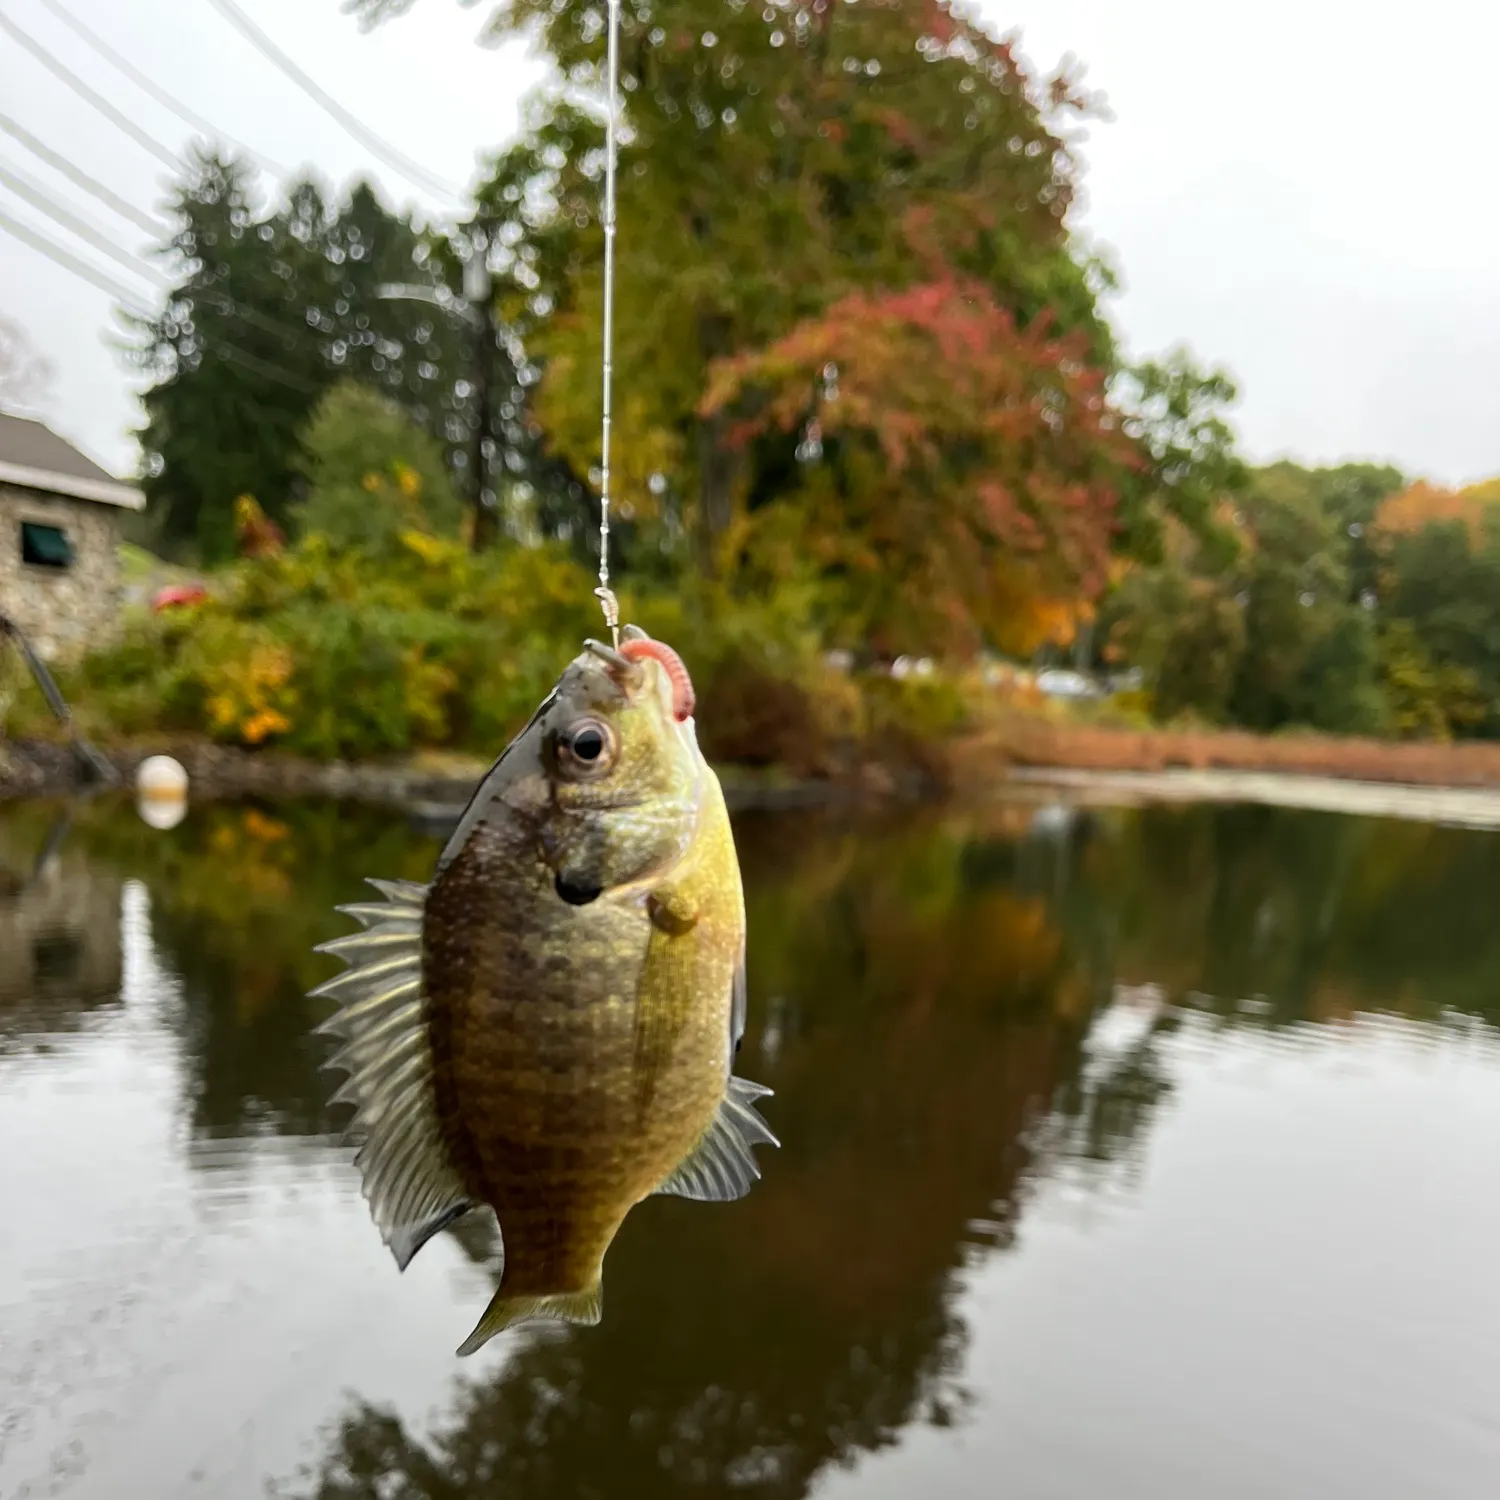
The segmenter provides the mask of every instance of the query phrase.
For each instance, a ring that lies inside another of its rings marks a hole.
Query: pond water
[[[750,1023],[740,1070],[776,1088],[764,1111],[784,1142],[753,1194],[732,1206],[652,1199],[631,1215],[606,1261],[605,1322],[595,1330],[510,1332],[466,1362],[452,1353],[491,1293],[495,1246],[481,1224],[445,1233],[399,1276],[369,1221],[333,1112],[309,988],[338,967],[310,949],[349,926],[331,907],[358,898],[364,875],[424,879],[438,842],[390,815],[329,805],[202,807],[171,832],[148,830],[127,805],[0,809],[0,1496],[583,1500],[684,1495],[895,1500],[917,1495],[1132,1500],[1486,1500],[1500,1490],[1500,837],[1490,833],[1245,806],[1116,810],[1014,802],[856,823],[804,813],[738,819],[750,914]]]

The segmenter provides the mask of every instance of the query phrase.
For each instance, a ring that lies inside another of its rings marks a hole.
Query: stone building
[[[139,490],[115,479],[40,422],[0,413],[0,613],[19,625],[45,659],[64,658],[108,641],[118,628],[122,604],[118,557],[119,525],[124,510],[141,510],[145,499]]]

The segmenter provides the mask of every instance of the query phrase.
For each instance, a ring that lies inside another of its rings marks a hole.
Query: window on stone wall
[[[21,549],[23,562],[35,566],[66,570],[72,566],[74,559],[73,549],[66,532],[61,528],[40,523],[22,521],[21,526]]]

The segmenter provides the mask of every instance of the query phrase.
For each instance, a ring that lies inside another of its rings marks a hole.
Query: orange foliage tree
[[[1447,489],[1419,481],[1385,501],[1376,512],[1375,525],[1377,531],[1388,536],[1409,535],[1435,523],[1462,522],[1475,545],[1482,542],[1489,519],[1500,513],[1500,478],[1458,490]]]
[[[1118,486],[1143,460],[1106,400],[1106,378],[1077,334],[1055,335],[1045,314],[1022,327],[984,286],[952,273],[898,292],[852,294],[761,350],[716,363],[700,409],[705,416],[728,413],[730,442],[742,448],[771,435],[801,434],[799,474],[749,515],[743,541],[754,557],[779,548],[782,566],[815,565],[837,594],[837,614],[849,636],[887,650],[972,651],[986,638],[1009,645],[1076,625],[1077,602],[1095,599],[1107,581]]]

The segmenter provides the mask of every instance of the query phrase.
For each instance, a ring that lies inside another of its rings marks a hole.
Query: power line
[[[210,4],[266,58],[341,125],[352,137],[412,183],[455,200],[461,200],[463,195],[460,189],[423,167],[367,126],[323,89],[265,34],[233,0],[209,0]]]
[[[0,229],[37,251],[58,265],[114,297],[138,316],[149,316],[149,310],[139,296],[109,275],[75,256],[18,220],[13,219],[0,208]]]
[[[165,222],[139,209],[50,148],[8,116],[0,112],[0,130],[9,135],[28,151],[116,213],[152,234],[161,235],[168,227]]]
[[[74,215],[42,188],[0,159],[0,182],[63,226],[134,271],[147,276],[166,290],[171,286],[144,257],[121,249],[101,230]],[[295,341],[305,336],[307,328],[267,317],[215,288],[171,290],[170,295],[208,302],[223,313],[287,341]],[[118,200],[119,208],[158,237],[170,227],[164,221],[154,220],[141,213],[125,200]],[[59,171],[70,175],[78,170],[67,159],[55,153],[48,154]],[[10,123],[0,114],[0,129]]]
[[[175,289],[144,257],[118,247],[104,231],[75,215],[38,185],[0,160],[0,183],[62,226],[133,271],[148,278],[173,297],[204,302],[226,315],[267,332],[280,339],[290,348],[308,332],[307,328],[273,319],[239,303],[218,288]],[[158,224],[152,227],[159,233],[167,226]],[[72,165],[58,157],[63,166]]]
[[[212,287],[197,288],[185,287],[172,292],[174,300],[205,303],[226,316],[232,317],[283,341],[289,349],[314,330],[305,324],[300,328],[262,314]]]
[[[227,292],[214,285],[175,287],[143,257],[120,247],[103,230],[74,214],[37,184],[9,166],[0,158],[0,183],[63,227],[134,272],[149,279],[172,299],[211,307],[222,315],[276,337],[289,350],[295,348],[312,331],[305,322],[300,326],[262,313],[238,301]]]
[[[4,14],[0,12],[0,27],[79,97],[83,99],[149,152],[174,170],[180,170],[183,164],[178,157],[137,126],[96,91],[74,74]]]
[[[129,312],[140,319],[150,319],[151,312],[135,293],[106,273],[82,260],[25,224],[12,218],[0,207],[0,229],[39,253],[57,265],[111,295]],[[306,380],[276,367],[224,340],[199,338],[203,351],[212,351],[268,379],[306,394],[317,394],[318,387]]]
[[[290,169],[279,164],[214,125],[212,121],[184,104],[126,58],[57,0],[40,0],[41,4],[79,36],[86,44],[165,108],[210,139],[220,139],[250,156],[275,177],[290,176]]]
[[[0,161],[0,183],[78,237],[126,267],[163,287],[168,285],[158,272],[135,253],[121,248],[105,233],[60,205],[38,186]]]
[[[309,395],[317,394],[320,388],[309,381],[282,371],[278,368],[224,341],[205,341],[204,348],[215,350],[235,363],[276,382]]]

